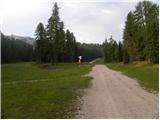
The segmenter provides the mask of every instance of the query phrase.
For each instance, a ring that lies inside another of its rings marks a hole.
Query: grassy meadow
[[[125,65],[122,63],[111,63],[107,64],[108,67],[114,70],[120,71],[126,75],[132,78],[133,78],[137,79],[141,86],[146,89],[150,92],[158,92],[159,86],[159,65],[157,64],[153,64],[146,61],[142,62],[136,61],[138,62],[133,62],[129,64],[125,64]]]
[[[15,64],[1,64],[1,80],[2,84],[1,87],[2,91],[1,92],[2,96],[1,107],[1,118],[47,118],[72,118],[76,115],[76,111],[78,107],[78,99],[83,93],[82,89],[87,87],[91,78],[83,75],[87,74],[91,70],[92,66],[91,64],[85,63],[79,65],[72,63],[68,63],[55,65],[47,64],[40,65],[32,63],[17,63]]]

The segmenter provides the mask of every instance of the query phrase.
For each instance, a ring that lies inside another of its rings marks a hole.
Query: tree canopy
[[[110,62],[119,61],[119,62],[123,60],[124,63],[128,63],[134,61],[140,61],[147,60],[153,63],[159,63],[159,6],[156,4],[149,1],[140,1],[136,6],[134,11],[130,11],[127,16],[125,23],[125,27],[123,33],[123,42],[118,44],[112,37],[108,40],[106,38],[103,44],[103,48],[104,58],[105,62]]]
[[[77,60],[78,56],[82,56],[83,57],[83,61],[88,61],[102,56],[101,51],[101,45],[97,44],[82,44],[76,41],[76,38],[73,32],[71,32],[68,28],[65,32],[64,28],[64,24],[63,21],[61,21],[59,14],[59,8],[56,2],[53,7],[51,16],[48,21],[48,23],[46,26],[46,28],[44,28],[42,23],[39,23],[36,30],[36,40],[35,51],[36,61],[40,63],[44,63],[49,62],[53,63],[66,62],[74,62]]]

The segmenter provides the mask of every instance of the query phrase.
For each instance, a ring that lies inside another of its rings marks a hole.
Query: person
[[[77,57],[79,58],[78,64],[79,63],[80,65],[82,57],[82,56]]]
[[[79,65],[81,63],[81,59],[79,59],[78,61]]]

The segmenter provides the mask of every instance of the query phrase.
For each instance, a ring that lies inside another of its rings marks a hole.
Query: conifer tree
[[[148,18],[146,22],[146,54],[148,55],[148,59],[153,63],[159,63],[159,9],[158,5],[154,4],[153,4],[148,11]]]
[[[40,63],[41,63],[45,62],[45,58],[44,57],[46,53],[45,52],[45,31],[44,27],[42,23],[39,23],[38,25],[35,34],[36,32],[35,36],[36,34],[36,42],[35,51],[36,61]]]
[[[58,45],[58,52],[57,50],[58,54],[58,62],[64,62],[65,60],[64,56],[65,58],[65,37],[64,24],[63,22],[60,22],[60,28],[58,32],[58,42],[57,47]]]
[[[119,40],[118,49],[118,62],[122,62],[123,60],[123,47],[121,42]]]
[[[50,44],[50,61],[53,63],[57,63],[58,61],[58,49],[59,37],[59,33],[62,22],[61,24],[59,14],[59,9],[57,3],[55,3],[52,10],[52,14],[48,21],[48,24],[46,30],[46,35],[48,36],[46,36]]]
[[[158,55],[159,53],[159,30],[159,6],[149,1],[144,1],[138,3],[135,9],[135,11],[131,12],[128,13],[127,19],[125,23],[125,27],[123,37],[123,43],[125,46],[126,51],[127,49],[131,61],[138,60],[149,60],[154,63],[158,63],[159,59]]]
[[[139,59],[137,58],[138,54],[137,56],[138,52],[138,46],[136,40],[137,25],[136,27],[134,16],[132,12],[129,12],[127,18],[127,19],[125,23],[125,27],[123,35],[123,43],[125,47],[126,50],[124,51],[128,51],[128,53],[130,56],[130,60],[133,61]]]

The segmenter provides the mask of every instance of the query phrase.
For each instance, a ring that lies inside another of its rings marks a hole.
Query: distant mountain
[[[10,63],[26,61],[30,61],[32,60],[33,52],[33,46],[32,44],[34,43],[34,39],[30,38],[22,37],[12,36],[14,35],[10,36],[7,36],[0,32],[1,44],[1,61],[2,65],[4,63]]]
[[[21,40],[29,44],[32,44],[33,45],[35,41],[35,39],[34,38],[21,36],[16,35],[12,34],[13,35],[5,35],[5,36],[10,38],[12,41],[12,39],[15,40]]]

